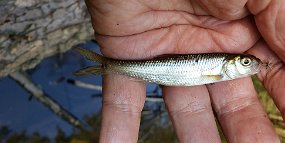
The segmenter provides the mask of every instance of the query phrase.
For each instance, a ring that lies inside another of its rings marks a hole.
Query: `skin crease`
[[[163,54],[177,54],[223,52],[238,53],[247,52],[255,55],[265,62],[271,61],[272,67],[268,69],[264,68],[258,76],[264,84],[285,118],[284,88],[285,82],[284,64],[285,60],[285,19],[284,15],[285,9],[285,0],[243,0],[239,1],[231,0],[131,0],[127,2],[120,0],[86,0],[86,4],[91,15],[96,38],[101,47],[101,51],[105,56],[120,59],[141,59],[154,57]],[[182,87],[163,87],[164,100],[175,129],[179,142],[221,142],[218,133],[214,119],[215,112],[225,135],[230,143],[257,142],[267,143],[280,142],[271,124],[258,99],[250,78],[244,78],[238,80],[223,82],[208,86]],[[127,77],[118,75],[105,75],[103,82],[103,115],[100,139],[101,143],[117,142],[130,143],[137,142],[141,112],[144,104],[145,96],[145,83],[131,80]]]

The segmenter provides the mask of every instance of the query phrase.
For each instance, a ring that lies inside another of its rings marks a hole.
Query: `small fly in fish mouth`
[[[75,72],[75,75],[80,76],[86,75],[109,74],[119,74],[155,83],[162,85],[171,86],[190,86],[208,84],[223,81],[236,79],[250,76],[256,74],[260,71],[262,66],[264,65],[261,60],[252,55],[242,54],[216,53],[193,54],[177,55],[170,55],[157,57],[152,59],[140,60],[120,60],[104,57],[90,50],[78,47],[73,49],[89,60],[102,64],[100,65],[90,66]]]

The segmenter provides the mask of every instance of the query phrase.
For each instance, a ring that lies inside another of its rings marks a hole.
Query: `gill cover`
[[[228,61],[224,66],[224,70],[226,75],[231,79],[245,77],[249,75],[256,74],[260,69],[260,60],[257,58],[253,56],[249,55],[243,56],[239,56],[239,55],[229,60]]]

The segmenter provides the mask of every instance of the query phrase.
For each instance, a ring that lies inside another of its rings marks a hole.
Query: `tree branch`
[[[78,119],[73,115],[65,109],[63,107],[50,97],[41,89],[30,80],[28,76],[24,73],[19,72],[15,72],[15,73],[10,74],[10,77],[16,81],[18,83],[26,90],[35,98],[47,107],[58,116],[69,123],[73,126],[80,129],[85,130],[87,130],[88,127],[80,122],[80,120]]]

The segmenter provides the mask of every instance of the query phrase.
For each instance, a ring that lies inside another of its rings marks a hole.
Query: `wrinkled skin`
[[[268,69],[264,68],[258,76],[268,90],[282,114],[285,118],[285,70],[284,66],[285,58],[285,0],[279,0],[164,0],[85,0],[92,18],[96,38],[101,47],[102,52],[105,56],[120,59],[140,59],[149,58],[163,54],[180,54],[214,52],[242,53],[246,52],[255,55],[265,62],[272,61],[272,67]],[[265,143],[280,142],[267,116],[258,100],[257,94],[249,77],[237,80],[218,83],[213,85],[188,87],[163,87],[164,100],[180,142],[194,142],[221,142],[214,119],[214,111],[222,127],[223,131],[229,142],[236,143],[260,142]],[[145,101],[145,83],[131,80],[127,77],[118,75],[105,75],[103,82],[103,119],[100,137],[100,142],[119,142],[126,143],[137,142],[141,112]]]

